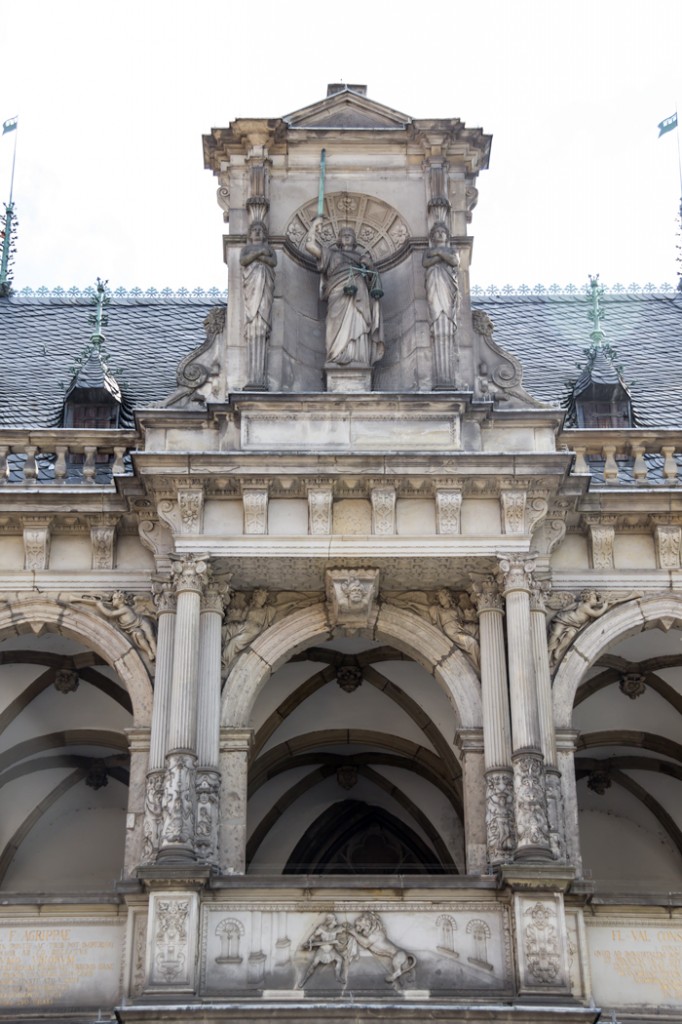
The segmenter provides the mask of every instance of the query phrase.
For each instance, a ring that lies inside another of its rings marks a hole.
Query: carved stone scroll
[[[461,490],[445,489],[438,488],[435,496],[436,510],[436,533],[443,535],[459,535],[461,531],[461,518],[462,496]]]
[[[221,394],[222,343],[226,320],[226,306],[215,306],[209,312],[203,322],[206,333],[206,340],[199,346],[193,349],[179,364],[176,373],[178,389],[162,403],[165,407],[174,406],[181,408],[187,408],[193,405],[201,407],[208,402],[217,400]]]
[[[373,487],[370,494],[372,510],[372,532],[376,535],[393,535],[395,531],[395,512],[396,496],[395,489],[391,487]]]

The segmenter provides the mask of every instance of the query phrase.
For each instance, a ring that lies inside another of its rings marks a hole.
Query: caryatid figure
[[[321,276],[321,298],[327,301],[326,336],[326,355],[328,364],[369,368],[382,357],[384,350],[380,301],[383,294],[369,253],[359,247],[353,227],[345,226],[340,228],[336,242],[329,246],[324,245],[320,232],[324,218],[318,217],[313,221],[304,246],[315,257]]]
[[[253,221],[248,230],[248,242],[243,247],[240,254],[240,262],[242,269],[242,286],[245,315],[245,336],[248,354],[248,384],[252,387],[266,387],[265,371],[267,342],[270,334],[275,280],[276,253],[268,242],[266,225],[261,221]]]
[[[458,282],[459,252],[451,245],[448,228],[444,222],[438,221],[432,226],[429,237],[431,243],[423,256],[426,280],[426,290],[430,328],[434,349],[436,386],[454,385],[457,365],[456,335],[459,292]]]

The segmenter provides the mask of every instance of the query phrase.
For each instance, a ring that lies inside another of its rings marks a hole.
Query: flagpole
[[[18,121],[14,133],[13,158],[12,164],[10,188],[9,205],[12,208],[13,200],[13,189],[15,169],[18,129]]]

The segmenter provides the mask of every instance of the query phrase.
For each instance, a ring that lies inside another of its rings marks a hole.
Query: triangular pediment
[[[282,119],[291,129],[328,130],[334,129],[345,130],[404,130],[411,122],[411,118],[407,115],[371,100],[347,87],[323,100],[287,115]]]

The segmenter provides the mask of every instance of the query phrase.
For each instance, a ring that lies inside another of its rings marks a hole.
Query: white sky
[[[674,112],[681,84],[682,4],[677,0],[573,0],[458,0],[350,2],[187,0],[21,0],[4,10],[0,121],[19,114],[15,199],[20,225],[14,286],[86,286],[102,275],[114,287],[225,287],[221,237],[225,228],[215,199],[216,179],[203,166],[201,135],[240,116],[278,117],[322,98],[330,81],[367,82],[369,97],[417,117],[457,117],[494,135],[490,167],[479,176],[480,199],[471,228],[475,238],[472,284],[584,284],[589,273],[599,273],[604,283],[677,283],[676,219],[680,190],[676,131],[657,139],[657,123]],[[0,199],[8,199],[13,134],[0,139]]]

